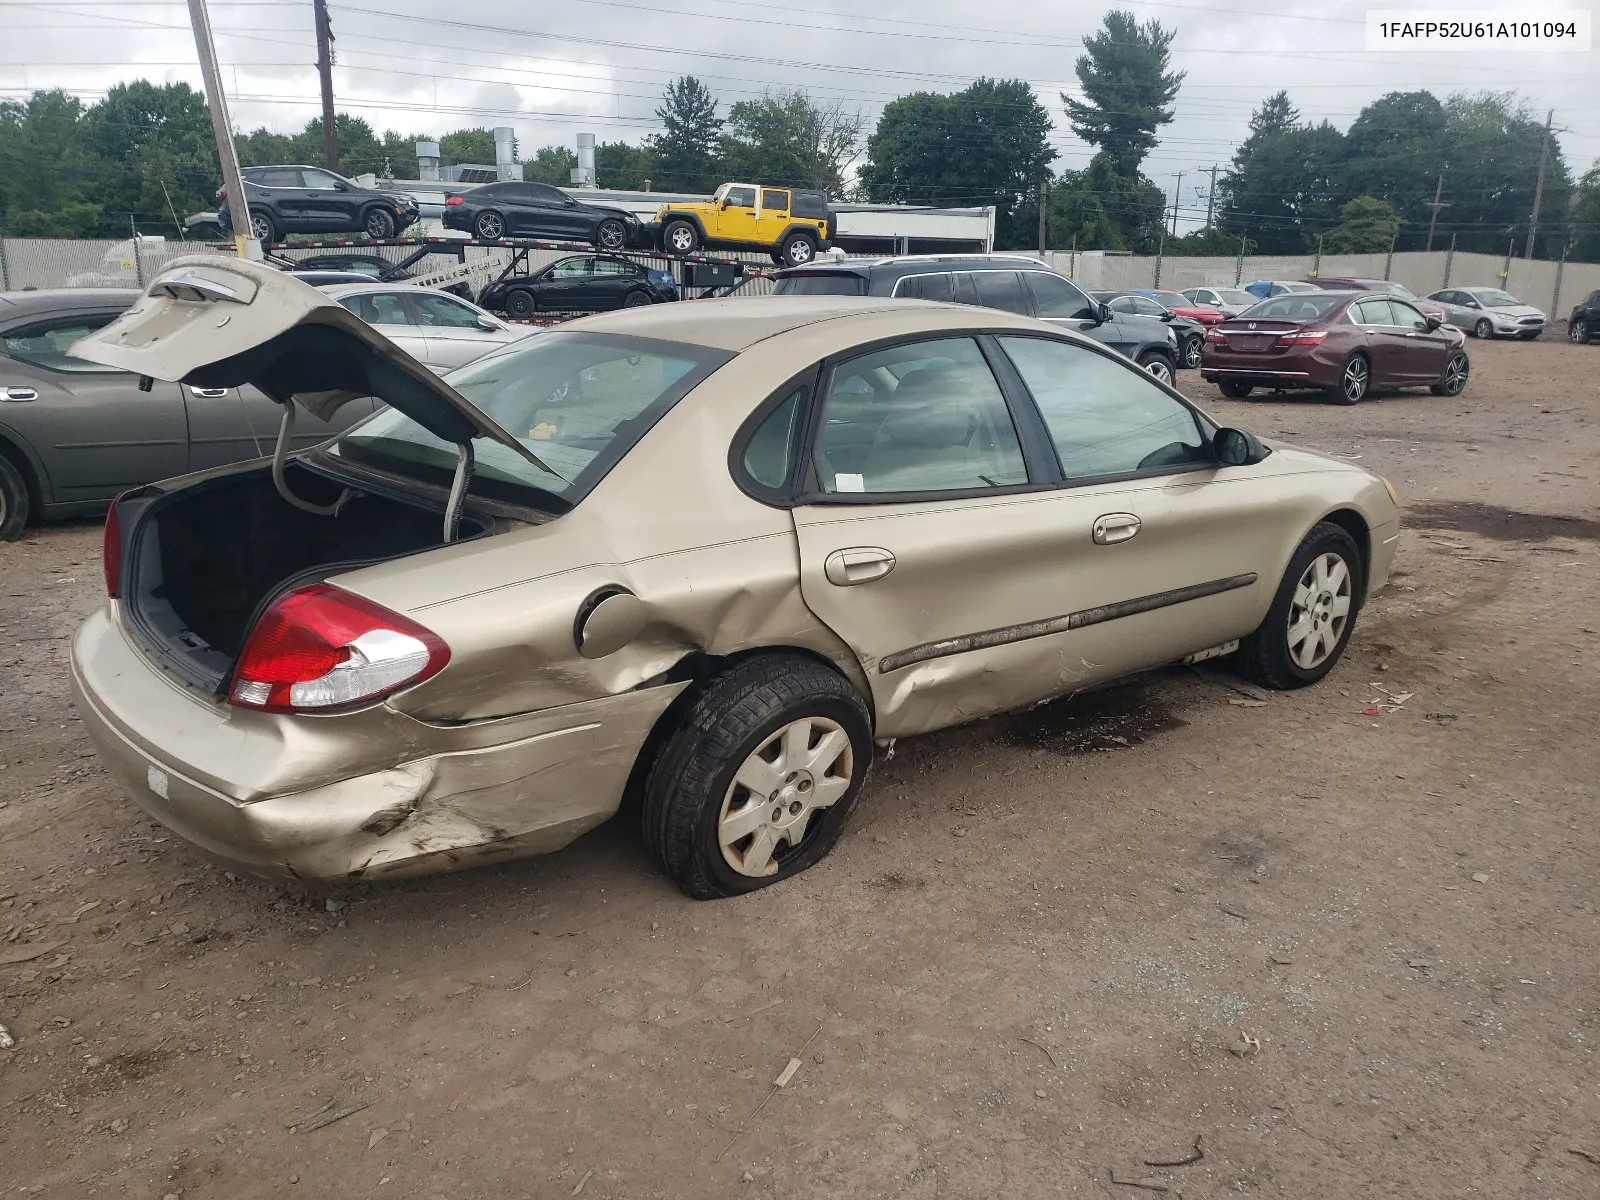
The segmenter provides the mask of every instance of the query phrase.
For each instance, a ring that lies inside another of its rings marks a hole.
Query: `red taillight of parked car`
[[[226,188],[219,188],[215,194],[215,199],[219,204],[225,201],[227,195]]]
[[[435,675],[450,661],[447,645],[428,629],[375,603],[329,584],[317,583],[288,592],[271,605],[250,632],[230,684],[229,703],[237,707],[274,712],[324,712],[364,704]]]
[[[1322,343],[1329,334],[1324,330],[1302,330],[1284,334],[1278,338],[1276,345],[1286,348],[1315,345]]]
[[[1204,336],[1204,342],[1214,344],[1226,344],[1228,340],[1227,335],[1215,329],[1208,329]]]
[[[455,206],[463,203],[463,198],[458,195],[452,195],[445,202],[446,206]]]
[[[103,567],[106,590],[109,598],[117,598],[119,594],[121,559],[121,539],[118,512],[119,495],[111,504],[108,510],[103,533]]]

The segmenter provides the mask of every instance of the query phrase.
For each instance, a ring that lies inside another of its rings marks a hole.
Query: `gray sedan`
[[[1429,299],[1439,304],[1444,311],[1446,322],[1481,339],[1496,337],[1517,337],[1532,341],[1542,335],[1546,321],[1546,314],[1534,306],[1528,305],[1503,290],[1489,287],[1447,288],[1430,294]]]
[[[60,517],[93,513],[124,489],[188,472],[264,456],[272,450],[284,409],[253,387],[202,388],[155,381],[142,391],[138,375],[68,356],[68,347],[120,316],[140,295],[139,291],[118,289],[58,289],[0,294],[0,541],[18,538],[30,517]],[[314,445],[373,411],[375,401],[364,400],[340,410],[333,422],[303,421],[293,434],[293,447]]]
[[[494,350],[539,331],[534,327],[510,325],[471,303],[437,289],[392,283],[327,285],[319,290],[373,327],[415,359],[441,373],[466,364]]]

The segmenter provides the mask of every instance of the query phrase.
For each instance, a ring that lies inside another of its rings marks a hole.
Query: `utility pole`
[[[1437,219],[1440,209],[1450,206],[1448,202],[1441,202],[1443,175],[1441,171],[1437,179],[1435,196],[1433,201],[1427,205],[1431,210],[1429,230],[1426,249],[1428,253],[1432,251]]]
[[[1038,242],[1038,246],[1041,257],[1048,251],[1047,237],[1047,211],[1049,192],[1049,180],[1042,180],[1039,189]]]
[[[1552,134],[1553,108],[1548,111],[1541,151],[1531,218],[1525,249],[1524,258],[1530,260],[1533,256],[1534,246],[1541,205],[1548,151]]]
[[[1215,188],[1216,178],[1219,167],[1215,163],[1209,171],[1210,179],[1210,187],[1207,194],[1208,204],[1206,226],[1208,232],[1212,229],[1213,223]]]
[[[205,0],[187,0],[227,197],[228,208],[238,257],[261,260],[261,244],[253,236],[224,93],[216,58],[214,42]]]
[[[332,76],[333,38],[326,0],[313,0],[315,28],[318,53],[317,68],[320,76],[324,165],[328,170],[338,172],[340,165],[340,152],[334,105]]]
[[[1181,198],[1181,185],[1184,172],[1176,172],[1177,184],[1175,188],[1171,226],[1172,235],[1176,237],[1176,228],[1178,217],[1178,211]]]

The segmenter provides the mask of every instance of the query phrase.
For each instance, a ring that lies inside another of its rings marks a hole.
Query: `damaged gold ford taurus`
[[[554,850],[610,817],[635,793],[649,850],[691,897],[740,894],[808,868],[831,849],[860,794],[876,744],[1037,702],[1167,662],[1230,654],[1245,673],[1278,689],[1314,683],[1338,662],[1364,599],[1387,578],[1399,525],[1392,491],[1361,468],[1220,427],[1173,391],[1091,341],[999,310],[859,297],[749,298],[635,309],[570,323],[439,378],[306,284],[249,262],[199,256],[172,262],[124,317],[74,347],[81,358],[199,387],[255,386],[283,406],[283,433],[272,459],[214,469],[123,493],[107,518],[106,604],[77,634],[71,662],[81,716],[123,789],[150,814],[216,857],[253,874],[319,880],[418,874]],[[344,402],[374,396],[388,405],[322,446],[288,454],[297,406],[326,419]]]

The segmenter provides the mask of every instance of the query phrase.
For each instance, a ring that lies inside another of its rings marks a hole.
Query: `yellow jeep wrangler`
[[[702,248],[715,248],[768,251],[780,265],[797,266],[811,262],[819,250],[828,247],[833,221],[825,195],[819,191],[762,186],[742,183],[723,183],[710,201],[665,205],[657,212],[656,227],[660,248],[668,254],[688,255]]]

